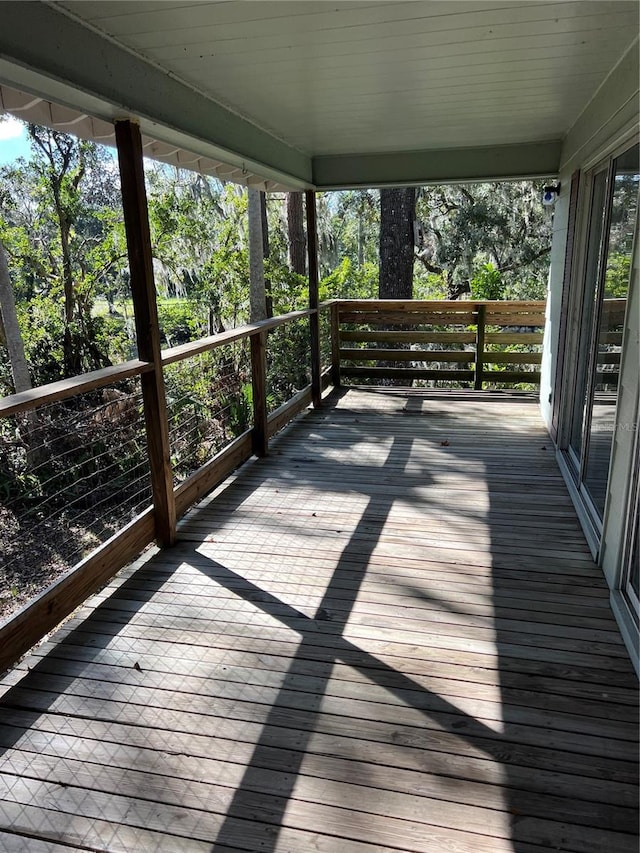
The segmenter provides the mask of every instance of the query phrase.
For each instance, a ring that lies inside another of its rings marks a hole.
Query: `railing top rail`
[[[316,309],[307,309],[292,312],[272,318],[232,329],[171,348],[161,351],[162,365],[167,365],[222,346],[244,338],[248,338],[256,334],[273,329],[290,322],[310,316],[316,313]]]
[[[485,306],[491,309],[495,308],[507,314],[509,311],[538,310],[546,305],[546,300],[413,300],[391,299],[371,299],[367,300],[355,299],[339,299],[339,304],[350,310],[363,310],[390,309],[400,311],[406,311],[431,310],[441,312],[467,312],[481,306]]]
[[[79,395],[152,370],[152,363],[138,359],[134,359],[129,361],[41,386],[30,390],[0,398],[0,417],[5,417],[34,410],[48,403],[57,402]],[[314,314],[316,309],[305,309],[243,326],[162,351],[161,356],[163,366],[170,364],[243,338],[257,334]]]
[[[0,416],[5,417],[34,410],[48,403],[56,402],[109,385],[122,380],[136,376],[151,370],[152,366],[150,362],[135,359],[123,363],[44,385],[27,391],[5,397],[0,399]]]

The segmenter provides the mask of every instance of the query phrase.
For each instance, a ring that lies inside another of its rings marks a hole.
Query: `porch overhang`
[[[253,3],[49,3],[4,2],[0,44],[0,83],[65,109],[60,128],[74,131],[87,116],[109,123],[118,118],[134,119],[159,152],[173,151],[173,162],[203,171],[200,159],[217,165],[208,172],[262,188],[319,189],[543,177],[558,173],[562,143],[634,40],[637,32],[638,4],[626,2],[555,4],[497,2],[368,4],[364,3]]]
[[[536,143],[398,152],[373,155],[320,156],[313,159],[313,182],[316,187],[324,189],[339,189],[364,186],[423,185],[431,183],[484,181],[496,179],[530,179],[554,175],[558,172],[562,145],[561,139]]]

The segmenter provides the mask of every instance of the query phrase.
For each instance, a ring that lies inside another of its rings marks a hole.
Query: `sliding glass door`
[[[633,469],[634,473],[630,495],[629,509],[627,521],[627,529],[626,546],[623,558],[622,577],[622,591],[636,624],[640,625],[640,436],[636,435]]]
[[[574,306],[580,318],[577,346],[572,375],[566,378],[566,387],[571,391],[570,427],[565,448],[567,461],[595,531],[601,531],[607,492],[609,468],[613,443],[622,339],[629,288],[634,236],[637,228],[640,169],[640,152],[637,144],[602,164],[591,173],[588,218],[588,236],[580,298]]]

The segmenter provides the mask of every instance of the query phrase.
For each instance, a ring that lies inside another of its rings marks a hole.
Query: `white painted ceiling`
[[[460,0],[397,2],[295,1],[202,2],[166,0],[159,2],[65,0],[53,5],[262,128],[309,156],[491,145],[560,139],[567,133],[606,76],[638,35],[638,2],[464,2]]]
[[[560,168],[563,142],[572,132],[598,132],[585,124],[617,90],[624,110],[638,95],[638,0],[492,0],[416,0],[401,2],[334,0],[182,0],[30,0],[3,0],[0,9],[0,107],[26,119],[105,141],[113,140],[113,121],[132,120],[140,125],[147,155],[264,189],[316,187],[320,189],[551,176]]]

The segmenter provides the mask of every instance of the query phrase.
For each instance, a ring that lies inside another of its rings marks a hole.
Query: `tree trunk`
[[[58,222],[62,259],[62,278],[64,293],[64,316],[65,322],[63,343],[64,365],[64,376],[69,377],[81,373],[81,365],[74,344],[71,328],[74,312],[74,298],[73,278],[70,249],[70,226],[61,201],[59,181],[52,179],[52,186],[56,215]]]
[[[379,298],[390,298],[411,299],[413,292],[414,229],[416,195],[415,188],[380,189],[381,212],[380,227],[380,259]]]
[[[15,393],[31,390],[32,385],[22,337],[18,324],[14,293],[10,277],[5,248],[0,240],[0,342],[7,347]],[[44,451],[38,440],[38,413],[30,410],[18,418],[26,448],[27,465],[32,471],[44,462]]]
[[[294,192],[287,195],[287,216],[290,266],[292,271],[302,276],[306,275],[306,240],[304,228],[303,192]]]
[[[413,294],[414,229],[416,193],[414,188],[380,189],[381,214],[380,219],[380,248],[379,299],[411,299]],[[404,386],[407,382],[396,378],[383,380],[383,385],[394,386]],[[383,366],[398,368],[407,366],[407,362],[384,362]],[[386,327],[388,331],[401,331],[405,328],[401,324]],[[407,345],[399,344],[398,349],[405,349]]]
[[[21,333],[19,328],[12,284],[10,278],[6,254],[4,247],[0,241],[0,312],[2,323],[3,341],[8,351],[15,392],[19,393],[23,391],[30,390],[32,386]]]
[[[249,188],[248,193],[249,252],[250,280],[250,323],[266,319],[266,310],[263,249],[262,217],[260,195],[261,191]]]
[[[261,220],[263,247],[263,259],[268,260],[270,256],[269,229],[268,224],[266,200],[266,193],[261,191],[260,196]],[[266,275],[264,279],[265,294],[266,314],[267,318],[273,317],[273,305],[271,281]]]

